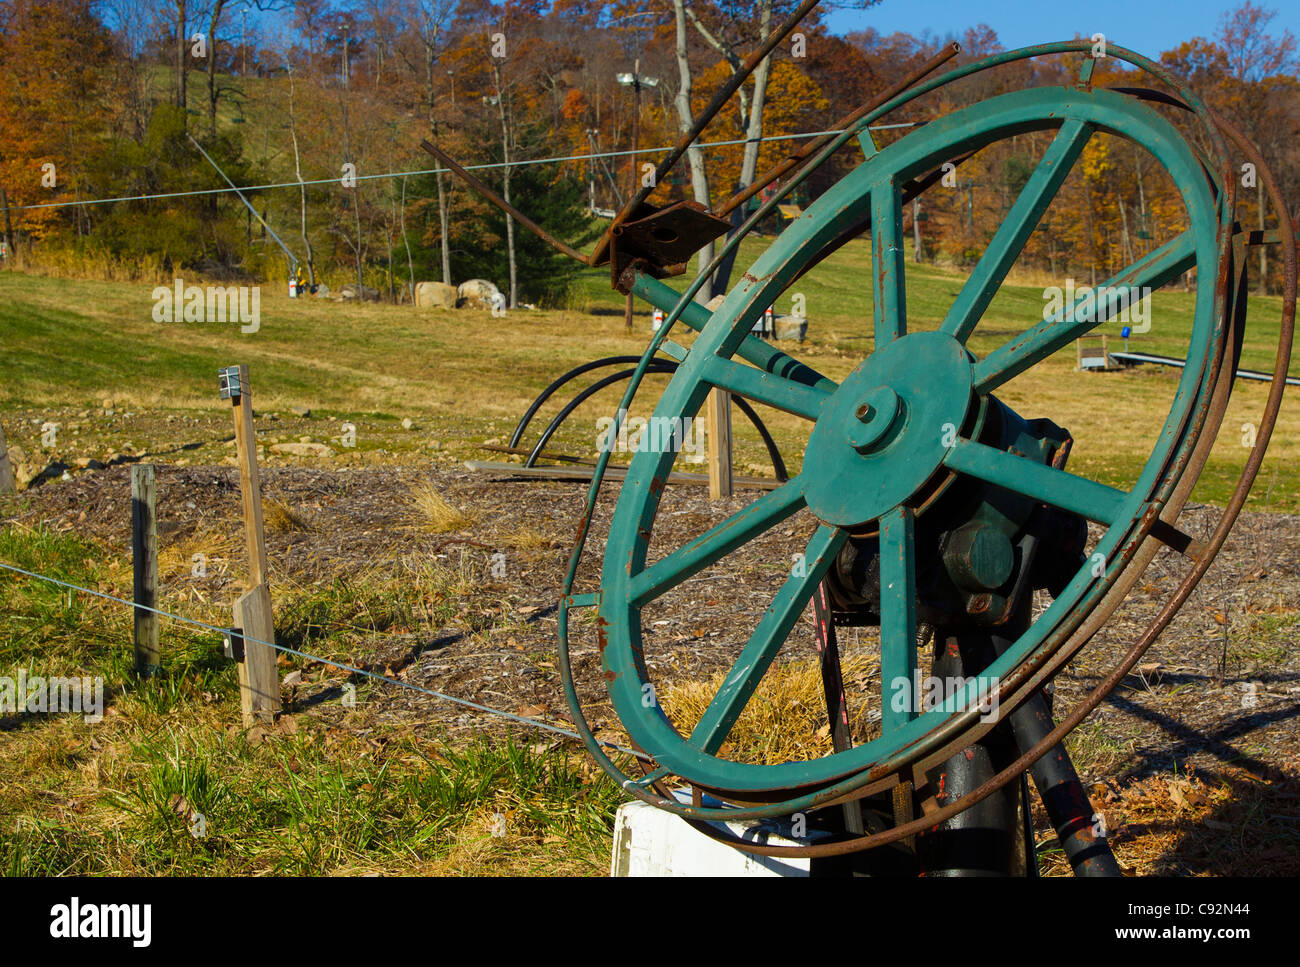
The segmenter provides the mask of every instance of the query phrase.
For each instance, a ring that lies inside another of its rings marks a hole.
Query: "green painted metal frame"
[[[1182,191],[1192,230],[1118,276],[1116,282],[1157,287],[1191,266],[1216,266],[1227,242],[1230,205],[1215,198],[1199,161],[1173,127],[1149,107],[1117,93],[1071,88],[1042,88],[1002,96],[942,119],[871,156],[798,219],[755,265],[711,319],[703,308],[643,275],[633,291],[671,310],[668,321],[646,352],[651,355],[677,317],[703,332],[660,402],[656,415],[695,415],[715,379],[753,390],[754,375],[738,376],[733,354],[778,377],[759,374],[764,401],[815,419],[819,409],[810,388],[829,399],[832,382],[747,334],[754,319],[788,283],[870,205],[873,217],[877,309],[874,324],[879,344],[902,335],[905,297],[897,227],[901,219],[898,185],[948,157],[1015,132],[1057,127],[1058,134],[942,327],[960,342],[967,336],[1091,132],[1106,130],[1143,143],[1170,171]],[[643,453],[634,458],[615,513],[605,557],[601,593],[582,602],[599,602],[602,649],[611,696],[633,738],[669,771],[704,786],[743,791],[812,788],[816,791],[773,806],[716,810],[670,804],[627,777],[589,740],[588,749],[636,795],[688,815],[769,816],[840,795],[918,753],[939,723],[934,712],[890,722],[881,740],[812,762],[757,767],[711,756],[765,668],[843,539],[841,530],[822,526],[808,547],[808,578],[786,581],[701,725],[690,738],[682,738],[657,708],[645,709],[637,611],[645,603],[803,505],[799,476],[684,548],[645,568],[645,545],[672,454]],[[1082,570],[1050,610],[989,672],[996,676],[1027,660],[1101,596],[1172,483],[1165,471],[1182,463],[1196,438],[1197,416],[1203,413],[1204,374],[1224,322],[1214,289],[1202,284],[1198,296],[1189,365],[1152,455],[1129,495],[1046,467],[1027,484],[1020,459],[968,441],[953,445],[944,461],[949,468],[1005,486],[1013,476],[1018,488],[1111,525],[1098,549],[1111,563],[1102,579]],[[1060,318],[1048,321],[972,366],[972,383],[987,393],[1073,339],[1077,329]],[[909,542],[911,511],[900,507],[881,518],[898,565],[885,568],[895,594],[886,606],[890,641],[902,640],[915,623]],[[880,113],[952,79],[1012,58],[1087,49],[1076,42],[999,55],[928,82],[882,108]],[[568,608],[578,602],[566,596],[561,609],[562,648],[567,650]],[[570,591],[585,538],[585,520],[565,588]],[[1114,54],[1162,75],[1149,61],[1113,47]],[[891,663],[905,667],[907,650],[886,644]],[[581,720],[572,681],[566,677],[566,694]],[[969,720],[979,697],[972,693],[960,718]]]

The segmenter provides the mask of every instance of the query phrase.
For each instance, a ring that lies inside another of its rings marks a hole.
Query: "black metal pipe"
[[[1030,772],[1064,851],[1076,875],[1088,877],[1117,877],[1123,875],[1107,842],[1104,829],[1098,834],[1093,808],[1064,747],[1059,743],[1032,766]],[[1011,714],[1010,721],[1018,746],[1023,750],[1032,748],[1052,731],[1055,725],[1045,696],[1040,692],[1032,696]]]
[[[935,829],[918,839],[919,860],[927,877],[1000,877],[1013,875],[1020,853],[1032,853],[1032,846],[1020,849],[1015,840],[1026,835],[1021,815],[1020,788],[1011,783],[972,807],[938,824]],[[1008,737],[1000,727],[981,740],[958,752],[928,773],[928,780],[940,806],[958,800],[988,780],[1015,755]],[[982,672],[996,647],[996,635],[979,632],[949,635],[936,628],[931,676],[943,682],[942,696],[945,701],[960,690],[967,679]]]
[[[783,483],[789,479],[787,468],[774,440],[763,422],[748,401],[741,397],[732,394],[731,400],[750,421],[760,435],[769,453],[776,479]]]
[[[565,384],[578,376],[595,369],[613,365],[635,364],[640,361],[640,356],[622,355],[598,359],[575,367],[555,380],[542,391],[526,411],[514,430],[508,446],[517,447],[528,424],[546,400]]]
[[[604,377],[592,384],[576,396],[560,411],[543,432],[525,462],[525,467],[532,467],[547,443],[565,419],[580,405],[600,390],[621,380],[630,378],[635,373],[635,369],[629,369]],[[648,372],[663,372],[656,368],[657,360],[651,362]]]
[[[567,382],[585,373],[605,366],[638,362],[641,357],[615,356],[593,361],[574,368],[554,381],[534,400],[517,425],[511,437],[509,447],[516,447],[528,425],[546,400]],[[584,401],[600,389],[631,375],[633,371],[627,370],[613,376],[602,379],[577,396],[551,422],[525,462],[525,466],[533,467],[545,445],[566,417]],[[731,399],[756,429],[769,453],[776,479],[782,482],[789,480],[788,470],[772,435],[750,403],[742,397],[732,395]],[[678,365],[675,361],[654,359],[646,372],[670,374],[676,371]]]

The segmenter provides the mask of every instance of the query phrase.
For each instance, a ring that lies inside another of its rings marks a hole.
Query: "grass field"
[[[570,311],[516,311],[503,320],[472,311],[451,312],[288,298],[281,290],[263,287],[260,330],[242,335],[234,323],[154,323],[150,287],[5,274],[0,277],[0,366],[5,374],[0,403],[9,418],[10,442],[40,452],[37,430],[45,420],[65,424],[111,397],[117,408],[112,426],[76,426],[82,456],[99,457],[130,442],[138,449],[176,441],[176,428],[158,422],[167,415],[212,422],[214,438],[228,427],[214,393],[217,367],[243,361],[250,366],[258,409],[283,415],[295,404],[358,426],[354,459],[378,449],[391,459],[484,457],[476,444],[504,439],[532,397],[564,369],[598,356],[639,353],[648,335],[648,314],[639,314],[634,333],[624,332],[620,297],[609,290],[605,272],[591,271],[580,282]],[[1070,430],[1075,439],[1071,469],[1119,487],[1133,482],[1173,399],[1178,373],[1146,367],[1110,374],[1076,372],[1072,346],[1004,386],[998,396],[1026,418],[1047,417]],[[865,242],[854,242],[798,282],[810,319],[808,340],[791,351],[834,379],[842,379],[872,348],[869,250]],[[1222,504],[1247,453],[1243,441],[1262,414],[1267,384],[1239,381],[1215,449],[1193,500]],[[1300,411],[1287,400],[1251,508],[1300,509],[1300,470],[1296,458]],[[1042,283],[1004,286],[971,339],[971,349],[980,356],[1043,317]],[[1160,292],[1153,299],[1151,333],[1133,338],[1132,349],[1183,357],[1192,319],[1192,293]],[[936,328],[964,279],[959,273],[924,265],[908,267],[909,327]],[[1243,367],[1271,371],[1275,354],[1280,299],[1251,297]],[[598,419],[614,411],[621,386],[597,395],[568,421],[551,449],[590,456],[595,452]],[[769,420],[792,471],[799,466],[808,427],[777,412]],[[771,473],[756,434],[736,417],[739,472]],[[654,377],[639,406],[646,415],[666,377]],[[747,242],[738,272],[758,255],[764,240]],[[195,463],[223,451],[199,449],[186,456]],[[1101,327],[1118,343],[1118,324]],[[413,433],[399,429],[404,418],[417,425]]]
[[[9,724],[0,751],[0,864],[5,873],[138,873],[601,872],[607,862],[609,821],[621,793],[577,755],[526,739],[455,747],[373,722],[341,733],[308,721],[258,734],[228,727],[236,700],[229,664],[215,656],[212,634],[174,632],[165,677],[128,687],[130,616],[36,584],[1,578],[0,672],[78,668],[117,687],[106,721],[92,726],[74,716]],[[149,286],[0,274],[0,414],[9,444],[26,450],[31,465],[146,451],[162,463],[229,463],[230,416],[215,387],[218,366],[249,364],[266,463],[298,462],[269,451],[277,442],[308,439],[332,444],[330,464],[458,462],[466,458],[504,459],[478,449],[483,442],[504,443],[515,420],[539,390],[565,369],[598,356],[641,352],[649,333],[649,312],[639,310],[633,334],[623,329],[622,297],[609,291],[605,272],[585,274],[567,311],[519,311],[497,320],[487,313],[297,300],[265,287],[259,331],[241,335],[236,324],[155,324]],[[1075,373],[1073,347],[1009,383],[999,396],[1024,417],[1050,417],[1076,437],[1072,470],[1118,486],[1134,480],[1174,395],[1177,375],[1148,368],[1109,374]],[[848,245],[799,283],[810,319],[809,339],[789,351],[838,380],[871,351],[869,251],[861,242]],[[6,526],[0,533],[0,559],[94,587],[127,558],[78,537]],[[1259,422],[1267,387],[1239,381],[1210,465],[1192,500],[1222,504],[1246,455],[1243,425]],[[1300,410],[1288,399],[1250,508],[1294,512],[1300,508]],[[981,355],[1042,318],[1042,283],[1027,279],[1002,289],[970,344]],[[936,328],[964,279],[961,274],[929,266],[909,266],[909,326]],[[1151,333],[1133,340],[1133,348],[1181,357],[1191,322],[1192,294],[1171,291],[1155,297]],[[1252,298],[1244,367],[1272,369],[1280,299]],[[575,414],[550,449],[590,456],[595,452],[598,418],[613,412],[619,390],[611,389]],[[277,598],[277,621],[306,623],[346,605],[327,587]],[[792,470],[799,468],[807,424],[776,413],[769,419]],[[771,473],[756,435],[736,418],[738,472]],[[438,589],[414,588],[442,603],[455,599],[455,575],[440,575]],[[186,831],[200,812],[214,831],[200,840]],[[664,379],[656,376],[637,412],[647,414]],[[747,242],[738,273],[758,255],[762,240]],[[345,421],[357,425],[355,448],[339,442]],[[47,422],[60,427],[53,443],[41,439]]]

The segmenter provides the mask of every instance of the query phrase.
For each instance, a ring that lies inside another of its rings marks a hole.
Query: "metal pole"
[[[639,57],[634,62],[634,68],[632,85],[634,93],[634,109],[631,166],[632,177],[630,195],[635,195],[638,189],[637,168],[637,155],[639,148],[639,135],[641,104],[640,92],[641,88],[641,78],[639,72]],[[626,331],[630,333],[633,327],[633,296],[630,290],[627,295],[625,307],[625,323]]]
[[[293,254],[225,173],[195,139],[187,131],[187,136],[197,149],[227,183],[253,215],[284,252],[290,263],[291,275],[295,275],[299,262]]]

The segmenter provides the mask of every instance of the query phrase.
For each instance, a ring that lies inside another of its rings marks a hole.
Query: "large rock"
[[[284,443],[272,445],[270,449],[272,453],[291,456],[323,458],[329,458],[334,456],[334,450],[326,444],[314,443],[300,443]]]
[[[806,316],[778,315],[774,318],[773,327],[773,335],[776,340],[786,341],[786,340],[802,342],[805,337],[808,323]]]
[[[438,282],[421,282],[415,286],[415,303],[418,308],[455,308],[459,297],[458,287]]]
[[[363,285],[359,286],[355,283],[349,283],[340,287],[338,298],[344,301],[355,301],[380,302],[380,293],[376,290]]]
[[[501,296],[500,290],[492,282],[481,279],[472,279],[461,284],[458,288],[458,307],[491,310],[495,300]]]

